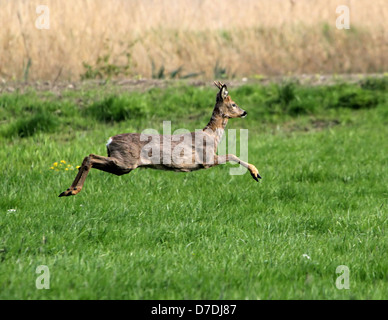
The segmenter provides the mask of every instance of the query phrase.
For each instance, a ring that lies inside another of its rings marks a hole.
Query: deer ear
[[[221,93],[221,97],[224,99],[226,99],[228,97],[228,93],[227,86],[225,85],[223,85],[220,92]]]

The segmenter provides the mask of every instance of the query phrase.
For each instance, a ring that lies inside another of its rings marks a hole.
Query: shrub
[[[39,132],[53,132],[59,124],[59,120],[55,117],[49,113],[45,112],[40,112],[40,113],[24,118],[18,120],[9,128],[8,132],[8,136],[13,136],[26,137],[31,136]]]
[[[373,90],[384,91],[388,89],[388,77],[384,76],[386,77],[378,78],[368,78],[364,80],[363,79],[360,83],[361,88],[368,90]]]
[[[379,101],[378,97],[372,93],[367,91],[358,91],[354,91],[346,92],[339,96],[338,101],[332,106],[335,108],[345,108],[358,110],[359,109],[368,109],[376,107],[378,105]]]
[[[137,99],[133,99],[126,96],[117,97],[115,96],[111,96],[96,102],[86,109],[86,114],[102,122],[118,122],[126,120],[132,118],[144,117],[145,111],[138,102]]]

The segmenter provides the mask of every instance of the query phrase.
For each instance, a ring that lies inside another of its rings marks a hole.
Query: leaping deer
[[[241,108],[230,98],[226,84],[219,82],[214,82],[219,90],[211,119],[203,130],[180,135],[165,136],[161,135],[147,135],[135,133],[120,134],[110,138],[107,145],[108,157],[91,154],[85,157],[77,175],[70,188],[60,194],[59,197],[77,195],[82,189],[86,178],[91,168],[100,170],[120,176],[129,173],[137,168],[149,168],[182,172],[188,172],[208,168],[231,161],[239,164],[248,169],[255,180],[261,179],[257,168],[253,165],[243,161],[233,154],[217,155],[217,147],[222,137],[225,128],[230,118],[244,118],[248,113]]]

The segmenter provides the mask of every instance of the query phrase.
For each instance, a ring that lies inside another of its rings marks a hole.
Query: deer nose
[[[247,112],[245,110],[241,116],[243,118],[245,118],[247,116]]]

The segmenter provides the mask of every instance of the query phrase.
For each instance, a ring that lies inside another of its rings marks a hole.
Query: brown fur
[[[173,136],[151,135],[145,137],[138,133],[119,134],[111,138],[110,142],[107,146],[108,152],[108,157],[91,154],[85,157],[77,175],[70,188],[60,194],[59,197],[77,195],[82,189],[86,178],[91,168],[100,170],[120,176],[129,173],[138,167],[185,172],[208,168],[231,161],[240,164],[249,170],[253,178],[257,181],[261,178],[256,167],[241,160],[236,155],[228,155],[220,156],[216,155],[217,148],[229,119],[232,118],[245,117],[247,113],[235,104],[228,94],[226,85],[219,82],[214,82],[219,90],[211,119],[207,125],[202,131]],[[165,138],[171,144],[171,148],[163,148]],[[158,162],[152,160],[152,156],[158,156]],[[177,156],[173,150],[181,150]],[[151,148],[148,152],[144,152],[147,148]],[[160,154],[152,154],[154,151]]]

